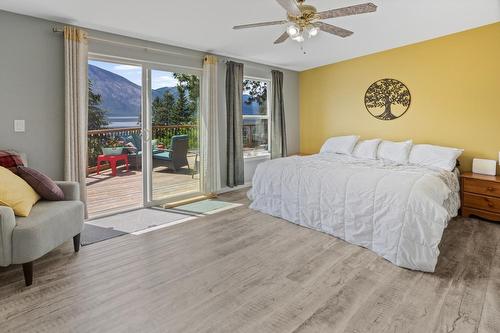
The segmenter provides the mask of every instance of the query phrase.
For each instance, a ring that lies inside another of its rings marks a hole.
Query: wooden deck
[[[137,208],[141,207],[143,203],[143,179],[142,172],[131,169],[127,172],[123,166],[118,168],[117,175],[113,177],[110,170],[102,171],[100,175],[92,174],[87,177],[87,204],[89,217],[93,217],[121,210]],[[160,200],[167,197],[176,196],[199,191],[199,175],[192,176],[190,172],[187,168],[183,168],[176,173],[171,172],[162,167],[153,170],[153,200]]]

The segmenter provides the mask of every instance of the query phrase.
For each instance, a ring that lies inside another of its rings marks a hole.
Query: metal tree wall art
[[[365,97],[365,105],[369,113],[374,117],[381,120],[392,120],[401,117],[408,110],[411,103],[411,96],[407,87],[400,81],[393,79],[382,79],[373,83],[366,92]]]

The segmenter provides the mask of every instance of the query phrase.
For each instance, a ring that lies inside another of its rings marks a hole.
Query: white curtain
[[[65,78],[65,180],[70,181],[77,181],[80,185],[80,191],[81,199],[85,204],[86,200],[86,180],[87,158],[87,132],[88,86],[87,70],[88,56],[88,42],[86,32],[78,28],[65,26],[64,31]]]
[[[213,193],[221,189],[219,145],[219,116],[218,118],[219,107],[217,94],[218,80],[218,60],[216,56],[208,55],[204,57],[203,66],[202,87],[201,94],[201,113],[200,136],[200,155],[201,159],[200,174],[202,192],[206,194]]]

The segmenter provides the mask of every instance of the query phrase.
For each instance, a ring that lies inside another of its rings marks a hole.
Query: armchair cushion
[[[172,160],[171,155],[171,151],[167,150],[164,151],[160,153],[154,154],[153,157],[154,159],[167,160]]]
[[[24,180],[7,169],[0,166],[0,205],[11,207],[17,216],[28,216],[33,206],[40,198],[40,197],[30,185]]]
[[[134,142],[129,142],[127,143],[126,143],[125,147],[126,147],[125,149],[128,154],[135,154],[139,151],[138,150],[133,143]]]
[[[12,263],[16,264],[29,262],[37,259],[55,248],[74,236],[80,233],[83,227],[84,215],[84,207],[82,202],[78,201],[41,201],[33,207],[30,217],[18,217],[16,220],[16,226],[12,232]]]
[[[51,179],[43,173],[29,167],[19,166],[17,169],[19,176],[23,179],[44,199],[53,201],[64,200],[64,194],[60,187]]]
[[[80,194],[79,185],[77,182],[65,181],[54,181],[63,192],[64,194],[64,200],[69,201],[81,200],[80,199]]]
[[[7,266],[11,264],[12,256],[12,232],[16,225],[16,221],[14,213],[12,209],[8,207],[0,206],[0,266]]]
[[[133,144],[133,145],[138,151],[142,151],[142,140],[140,135],[134,134],[132,134],[126,138],[126,142],[129,143],[129,142]]]

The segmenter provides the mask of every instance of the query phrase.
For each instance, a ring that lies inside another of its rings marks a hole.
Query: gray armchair
[[[73,237],[74,252],[79,252],[80,244],[80,234],[83,228],[84,216],[84,205],[79,199],[79,184],[71,182],[56,182],[63,191],[65,196],[65,201],[40,201],[34,205],[29,217],[17,217],[11,208],[0,206],[0,266],[8,266],[12,264],[22,264],[26,286],[31,285],[33,280],[33,261],[41,257]]]

